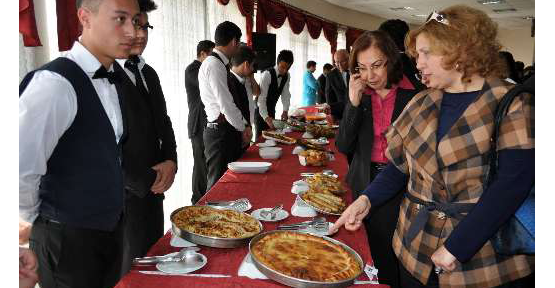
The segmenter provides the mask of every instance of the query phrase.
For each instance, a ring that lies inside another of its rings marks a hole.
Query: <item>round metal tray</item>
[[[311,208],[323,214],[331,215],[340,216],[343,214],[341,213],[336,213],[325,211],[319,208],[304,200],[301,196],[303,194],[307,192],[305,191],[306,192],[301,192],[297,194],[298,199],[304,203]]]
[[[252,238],[249,244],[249,250],[252,261],[259,271],[269,278],[280,283],[291,287],[304,288],[324,287],[328,288],[335,287],[347,287],[353,284],[356,278],[357,278],[363,273],[364,262],[357,252],[345,244],[339,241],[329,237],[310,234],[314,236],[322,238],[328,241],[341,246],[354,256],[360,267],[360,272],[354,277],[335,282],[324,282],[307,280],[293,277],[279,272],[268,267],[260,262],[252,252],[252,247],[261,239],[267,235],[275,233],[282,233],[286,232],[291,233],[305,234],[307,233],[288,231],[279,231],[275,230],[262,233]]]
[[[242,214],[255,220],[258,224],[260,228],[260,233],[248,237],[242,238],[225,238],[206,236],[190,232],[186,230],[181,229],[174,223],[173,219],[174,215],[183,209],[194,206],[204,207],[199,205],[192,205],[179,208],[172,212],[170,216],[170,219],[172,223],[172,230],[173,234],[190,242],[200,245],[218,248],[234,248],[242,246],[247,245],[252,238],[260,234],[263,230],[263,226],[261,222],[257,219],[246,213],[237,211],[238,210],[228,209]]]

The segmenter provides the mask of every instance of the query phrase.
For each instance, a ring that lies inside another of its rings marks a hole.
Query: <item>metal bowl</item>
[[[338,216],[340,216],[343,214],[341,213],[337,213],[325,211],[313,205],[307,201],[306,201],[300,196],[303,194],[307,192],[308,191],[304,191],[297,194],[298,199],[304,203],[311,208],[323,214]]]
[[[206,236],[198,234],[181,229],[174,223],[173,219],[174,215],[183,209],[189,207],[196,206],[203,207],[199,205],[193,205],[182,207],[177,209],[171,213],[170,217],[172,224],[172,230],[173,234],[190,242],[200,245],[218,248],[234,248],[242,246],[247,245],[252,238],[260,234],[263,230],[263,226],[261,222],[257,219],[246,213],[237,211],[232,209],[228,209],[244,215],[255,220],[258,224],[260,228],[260,233],[248,237],[240,238],[225,238]]]
[[[293,277],[279,272],[261,263],[252,252],[252,247],[261,239],[267,235],[275,233],[282,233],[286,232],[291,233],[305,234],[307,233],[288,231],[279,231],[275,230],[259,234],[252,239],[249,244],[249,250],[252,261],[259,271],[269,278],[282,284],[292,287],[303,288],[328,287],[347,287],[353,284],[356,278],[358,278],[363,271],[364,263],[359,254],[347,245],[339,241],[329,237],[311,234],[313,236],[322,238],[328,241],[341,246],[352,255],[353,255],[360,266],[360,272],[355,277],[334,282],[328,282],[314,281]]]

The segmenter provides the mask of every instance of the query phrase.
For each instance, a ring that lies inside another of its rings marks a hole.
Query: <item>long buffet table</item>
[[[277,144],[284,149],[280,159],[272,160],[260,159],[257,145],[252,145],[239,161],[263,161],[272,163],[270,170],[263,174],[239,174],[228,170],[204,197],[196,205],[203,205],[208,201],[231,200],[245,197],[249,199],[253,207],[248,213],[260,208],[271,207],[283,203],[285,209],[291,214],[291,208],[295,201],[296,195],[291,193],[292,182],[301,179],[300,172],[319,172],[323,169],[332,169],[343,183],[347,172],[347,159],[336,150],[334,139],[330,139],[329,149],[335,152],[335,160],[330,162],[324,167],[304,167],[299,163],[298,156],[292,154],[293,145]],[[117,288],[138,287],[163,287],[167,288],[178,287],[283,287],[283,285],[272,280],[253,279],[246,277],[238,276],[238,270],[243,260],[248,253],[248,246],[230,249],[201,246],[199,253],[204,254],[208,260],[206,266],[192,273],[197,274],[218,274],[227,275],[231,277],[212,278],[191,276],[149,275],[138,272],[141,270],[155,270],[155,267],[135,267],[117,283]],[[364,225],[359,230],[353,232],[342,229],[331,237],[346,244],[359,253],[365,263],[373,264]],[[169,230],[150,250],[147,256],[162,255],[179,251],[180,248],[170,246],[171,233]],[[279,224],[296,223],[310,219],[291,215],[280,222],[263,222],[264,231],[275,230]],[[354,287],[390,287],[386,285],[360,284]],[[337,216],[324,215],[328,221],[333,222],[337,221]],[[296,138],[301,138],[302,133],[295,132],[286,134]],[[351,191],[348,191],[346,197],[347,203],[351,203]],[[364,272],[357,280],[369,280]]]

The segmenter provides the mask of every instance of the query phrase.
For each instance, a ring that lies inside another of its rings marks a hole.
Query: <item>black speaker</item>
[[[276,56],[276,35],[269,33],[258,33],[254,32],[252,35],[252,47],[256,54],[256,58],[255,61],[257,70],[263,71],[274,66],[275,66]]]

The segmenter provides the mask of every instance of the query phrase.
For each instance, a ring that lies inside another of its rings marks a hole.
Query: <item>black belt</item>
[[[405,195],[411,202],[424,206],[420,208],[415,218],[412,220],[407,232],[404,237],[404,246],[409,246],[414,239],[424,228],[432,211],[436,210],[439,211],[437,218],[443,219],[446,217],[454,218],[460,220],[466,216],[461,213],[467,213],[471,211],[475,204],[473,203],[441,203],[424,201],[407,192]]]
[[[371,162],[371,168],[376,170],[376,171],[380,172],[385,169],[385,168],[387,165],[387,163],[381,163],[375,162]]]
[[[58,226],[59,227],[63,225],[61,222],[54,220],[46,218],[41,215],[39,215],[35,220],[36,223],[42,223],[54,226]]]

